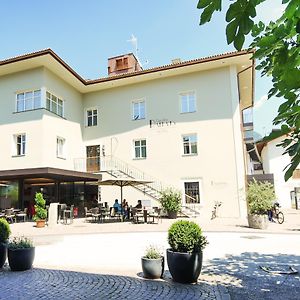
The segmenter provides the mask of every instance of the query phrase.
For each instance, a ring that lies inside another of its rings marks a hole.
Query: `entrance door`
[[[86,166],[87,172],[99,172],[100,170],[100,145],[95,145],[91,146],[87,146],[86,149],[87,157],[86,162]]]
[[[199,182],[186,182],[184,183],[185,193],[185,200],[186,204],[199,204],[200,202],[200,197]]]

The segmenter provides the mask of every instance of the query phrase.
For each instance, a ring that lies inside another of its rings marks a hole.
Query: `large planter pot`
[[[269,220],[267,215],[263,215],[249,214],[248,217],[248,221],[249,227],[256,229],[266,229],[268,226]]]
[[[9,249],[8,247],[8,260],[10,268],[13,271],[22,271],[27,270],[32,268],[33,260],[34,262],[35,252],[35,247],[30,247],[32,248],[13,249]]]
[[[164,257],[162,256],[161,258],[157,259],[149,259],[142,257],[141,262],[142,260],[142,267],[143,273],[145,278],[154,279],[162,278],[163,277],[164,269]]]
[[[0,268],[2,268],[6,260],[7,256],[7,244],[5,243],[1,243],[0,241]]]
[[[45,227],[45,221],[47,220],[37,220],[36,222],[36,226],[37,228],[41,228]]]
[[[172,211],[168,211],[167,214],[168,214],[168,218],[172,219],[176,219],[177,217],[177,212]]]
[[[197,253],[186,253],[174,252],[170,249],[167,249],[167,261],[170,272],[174,281],[181,283],[192,283],[196,282],[200,274],[202,267],[203,255],[202,251]]]

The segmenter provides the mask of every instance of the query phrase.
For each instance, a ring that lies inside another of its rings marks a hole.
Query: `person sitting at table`
[[[138,200],[138,203],[135,207],[135,208],[140,209],[142,209],[142,201],[140,200]]]
[[[115,210],[115,212],[121,212],[121,206],[118,202],[118,199],[115,199],[115,203],[114,203],[113,207]]]
[[[129,219],[129,206],[127,201],[126,200],[125,198],[122,203],[122,207],[124,218],[125,219]]]

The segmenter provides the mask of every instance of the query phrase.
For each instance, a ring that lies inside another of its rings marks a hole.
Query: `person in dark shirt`
[[[142,204],[141,200],[138,200],[138,204],[134,207],[138,209],[142,209]]]

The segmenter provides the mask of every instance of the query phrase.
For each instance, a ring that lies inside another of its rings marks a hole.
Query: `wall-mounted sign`
[[[155,120],[150,120],[149,122],[150,128],[157,127],[164,127],[171,126],[177,124],[173,121],[171,121],[167,119],[157,119]]]

